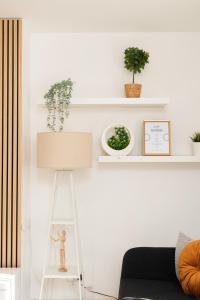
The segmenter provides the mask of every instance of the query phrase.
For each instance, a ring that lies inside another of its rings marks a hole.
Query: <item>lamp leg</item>
[[[86,297],[83,297],[84,295],[82,287],[83,284],[84,286],[84,280],[82,264],[81,259],[80,246],[79,229],[78,222],[77,209],[76,202],[74,194],[74,184],[73,175],[73,171],[70,171],[70,180],[71,196],[73,207],[73,215],[75,222],[74,230],[75,234],[75,240],[76,256],[77,268],[79,276],[79,292],[80,300],[84,299]]]

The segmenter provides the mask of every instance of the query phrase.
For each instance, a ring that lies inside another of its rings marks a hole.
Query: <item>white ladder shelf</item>
[[[56,202],[55,197],[57,181],[57,176],[59,171],[55,171],[54,175],[53,186],[53,191],[50,209],[50,212],[48,228],[48,237],[45,251],[45,255],[42,273],[42,276],[40,290],[39,300],[42,300],[43,295],[46,282],[49,279],[60,279],[75,280],[78,284],[79,300],[83,300],[84,296],[83,289],[85,288],[81,286],[84,285],[83,274],[81,267],[80,255],[79,244],[78,225],[76,204],[74,194],[74,190],[73,175],[72,171],[65,171],[69,173],[70,179],[71,200],[72,202],[73,218],[69,219],[53,219],[53,214]],[[67,272],[59,272],[57,267],[48,267],[48,260],[50,248],[50,239],[52,228],[54,225],[73,226],[74,228],[75,252],[76,260],[76,266],[67,266],[68,270]],[[47,284],[46,286],[46,300],[47,298]]]

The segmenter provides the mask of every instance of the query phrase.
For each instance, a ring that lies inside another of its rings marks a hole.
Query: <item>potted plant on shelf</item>
[[[194,156],[200,156],[200,132],[195,132],[191,137],[192,143],[193,141],[192,146],[192,152]]]
[[[133,135],[130,129],[122,124],[115,124],[108,126],[104,131],[102,137],[102,146],[104,150],[108,155],[121,156],[128,155],[131,151],[133,148]]]
[[[142,85],[137,83],[135,83],[135,74],[140,73],[144,68],[147,63],[149,63],[149,53],[143,50],[136,47],[130,47],[124,50],[124,65],[127,70],[132,72],[133,74],[133,83],[131,84],[125,84],[125,93],[127,98],[138,98],[140,97]]]

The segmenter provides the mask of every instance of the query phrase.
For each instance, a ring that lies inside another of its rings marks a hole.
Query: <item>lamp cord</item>
[[[103,295],[101,296],[112,298],[116,300],[120,300],[118,298],[111,295],[106,294],[96,291],[91,290],[89,287],[83,286],[84,288],[85,289],[89,292],[94,294]]]
[[[103,293],[96,291],[91,290],[89,287],[82,286],[85,288],[83,289],[85,289],[89,292],[95,294],[97,294],[102,296],[111,298],[117,300],[154,300],[152,299],[146,298],[130,297],[117,298],[117,297]]]

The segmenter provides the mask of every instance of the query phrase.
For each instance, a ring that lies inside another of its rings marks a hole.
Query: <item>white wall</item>
[[[102,131],[111,122],[124,122],[134,130],[135,138],[134,156],[141,153],[141,125],[143,119],[170,119],[172,123],[172,145],[174,154],[190,154],[191,148],[189,137],[195,130],[200,130],[200,120],[199,116],[200,106],[199,72],[200,68],[200,33],[147,33],[89,34],[36,34],[31,37],[31,114],[30,118],[31,126],[31,214],[33,265],[34,274],[32,280],[32,297],[36,298],[38,294],[38,279],[41,269],[47,224],[49,198],[51,194],[52,172],[36,169],[36,132],[46,131],[46,111],[36,104],[43,101],[42,97],[52,83],[70,77],[76,82],[73,93],[73,97],[119,97],[123,95],[123,83],[131,81],[131,75],[123,67],[123,51],[126,47],[133,46],[142,47],[150,53],[150,63],[142,74],[136,79],[143,84],[143,97],[170,97],[171,103],[166,109],[156,108],[142,108],[138,109],[122,108],[73,108],[65,126],[65,130],[74,130],[91,131],[93,135],[94,164],[92,169],[75,173],[77,199],[81,233],[82,250],[86,280],[86,284],[101,292],[117,295],[120,275],[122,257],[125,251],[131,247],[140,246],[174,246],[179,229],[195,238],[199,237],[199,219],[200,201],[199,180],[200,170],[198,166],[168,165],[99,166],[97,162],[97,157],[101,152],[100,139]],[[60,195],[64,196],[63,181]]]

